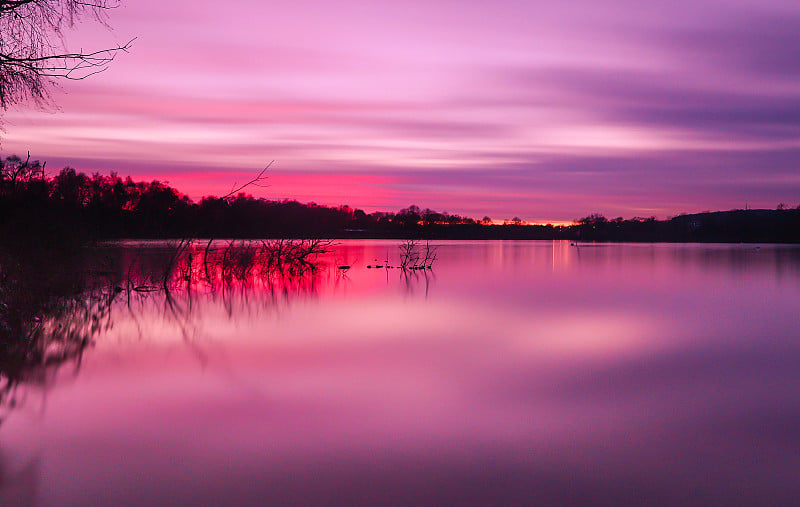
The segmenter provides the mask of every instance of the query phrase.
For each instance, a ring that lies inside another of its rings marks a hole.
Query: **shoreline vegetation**
[[[489,240],[493,239],[637,242],[709,242],[800,243],[800,209],[781,205],[776,209],[750,209],[684,214],[664,220],[650,218],[609,219],[597,213],[577,220],[574,225],[562,226],[528,224],[517,218],[496,225],[489,217],[477,219],[410,206],[395,212],[368,213],[348,206],[331,207],[288,200],[277,201],[255,198],[243,192],[222,197],[207,196],[196,202],[161,181],[143,182],[116,175],[85,174],[68,167],[52,176],[45,175],[45,164],[14,156],[0,160],[0,243],[78,245],[93,241],[128,239],[210,238],[249,239],[287,238]]]

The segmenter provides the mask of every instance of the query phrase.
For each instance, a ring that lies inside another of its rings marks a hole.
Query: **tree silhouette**
[[[126,51],[130,48],[132,41],[116,47],[89,52],[80,51],[74,52],[68,50],[64,33],[86,16],[105,26],[107,11],[118,6],[117,0],[0,0],[0,107],[6,110],[9,106],[31,99],[39,105],[49,102],[48,87],[58,78],[80,80],[104,70],[120,51]]]

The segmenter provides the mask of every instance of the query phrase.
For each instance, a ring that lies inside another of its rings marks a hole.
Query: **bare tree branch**
[[[247,182],[242,185],[236,186],[238,185],[234,184],[234,188],[227,194],[220,197],[220,199],[225,199],[234,195],[249,186],[257,186],[262,187],[264,186],[262,182],[266,180],[268,176],[265,176],[266,171],[269,169],[274,162],[274,160],[269,162],[256,176]]]
[[[0,108],[6,109],[10,106],[30,99],[40,105],[50,102],[48,90],[56,79],[81,80],[105,70],[120,52],[127,52],[131,47],[134,39],[115,47],[93,51],[69,51],[63,32],[74,27],[76,23],[88,16],[106,27],[106,12],[119,6],[118,0],[0,0]]]

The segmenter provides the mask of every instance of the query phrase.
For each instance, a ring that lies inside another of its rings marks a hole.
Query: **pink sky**
[[[27,104],[5,112],[2,155],[30,152],[54,171],[67,164],[80,169],[166,180],[195,199],[205,194],[221,194],[274,159],[269,188],[252,188],[253,195],[393,211],[411,204],[478,217],[563,221],[598,212],[611,216],[664,216],[711,209],[797,205],[800,200],[800,5],[795,1],[682,1],[659,3],[625,1],[499,2],[281,2],[242,0],[221,6],[218,2],[129,0],[110,15],[112,32],[86,21],[67,37],[71,48],[99,49],[138,37],[130,53],[121,55],[106,72],[83,81],[65,83],[52,94],[58,110],[39,111]]]

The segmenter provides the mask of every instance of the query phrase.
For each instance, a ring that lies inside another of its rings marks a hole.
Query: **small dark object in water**
[[[140,286],[135,287],[131,290],[133,290],[137,292],[154,292],[158,291],[158,287],[152,286],[142,285]]]
[[[372,265],[367,265],[366,267],[369,269],[373,268],[372,267]]]
[[[351,268],[351,266],[349,265],[341,265],[336,269],[343,270],[347,270]]]

